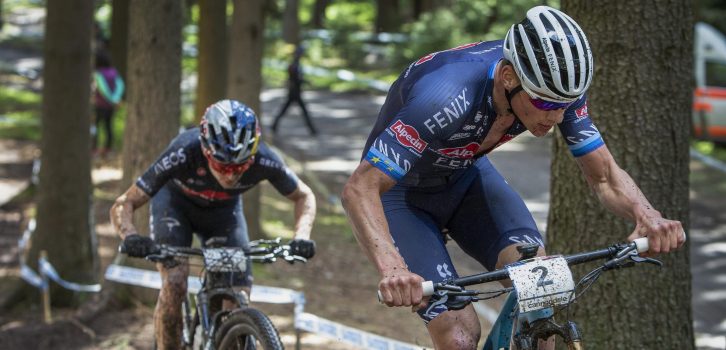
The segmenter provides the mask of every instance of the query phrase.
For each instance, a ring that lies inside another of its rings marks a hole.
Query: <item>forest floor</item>
[[[305,311],[342,324],[409,343],[416,343],[430,347],[430,341],[421,321],[407,309],[389,309],[377,304],[375,296],[377,275],[357,246],[340,207],[323,201],[320,204],[313,236],[318,243],[318,255],[306,264],[291,265],[281,262],[271,265],[255,267],[255,284],[288,288],[304,292],[306,297]],[[42,311],[36,303],[25,301],[0,316],[0,349],[153,349],[153,291],[127,305],[112,301],[103,312],[90,319],[80,321],[79,310],[53,309],[54,323],[47,325],[42,322]],[[18,252],[17,243],[34,211],[32,196],[24,193],[0,207],[0,277],[3,286],[0,290],[0,303],[14,302],[16,287],[23,293],[37,293],[18,278]],[[119,241],[108,222],[108,211],[115,196],[124,191],[120,186],[120,157],[115,153],[105,158],[94,160],[94,212],[102,270],[113,260]],[[276,235],[289,236],[292,222],[292,205],[265,183],[262,191],[263,229]],[[30,181],[32,158],[37,150],[34,143],[5,140],[0,140],[3,154],[15,154],[12,160],[0,164],[0,177],[17,180],[20,186]],[[257,303],[253,305],[269,314],[278,329],[287,348],[294,348],[293,306]],[[302,349],[357,349],[349,345],[304,332],[301,339]],[[109,281],[103,288],[116,288],[117,284]]]

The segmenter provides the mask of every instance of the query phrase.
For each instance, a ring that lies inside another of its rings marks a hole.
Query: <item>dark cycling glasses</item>
[[[539,98],[535,98],[530,96],[530,101],[534,106],[536,108],[543,111],[550,111],[555,110],[564,109],[570,106],[573,102],[555,102],[544,100]]]

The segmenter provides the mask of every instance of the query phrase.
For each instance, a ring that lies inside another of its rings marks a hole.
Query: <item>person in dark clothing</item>
[[[116,107],[120,102],[124,92],[125,87],[124,83],[117,70],[111,66],[110,58],[104,51],[97,51],[96,56],[94,79],[94,104],[96,121],[95,125],[92,129],[93,139],[93,149],[94,153],[104,154],[111,149],[113,140],[112,119]],[[99,150],[97,147],[99,130],[101,127],[102,123],[106,134],[105,147]]]
[[[304,51],[302,47],[298,46],[295,51],[292,61],[288,67],[288,96],[286,102],[276,116],[273,123],[272,130],[276,135],[280,120],[292,103],[295,102],[300,106],[307,126],[312,135],[317,135],[317,131],[313,124],[310,116],[301,95],[302,90],[301,87],[304,81],[300,64],[300,59]]]

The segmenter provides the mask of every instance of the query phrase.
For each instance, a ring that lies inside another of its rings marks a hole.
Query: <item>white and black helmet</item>
[[[571,17],[556,9],[546,6],[537,6],[528,11],[525,20],[512,26],[505,37],[503,50],[505,58],[513,65],[523,87],[531,96],[554,102],[571,102],[580,97],[590,86],[593,74],[593,59],[591,50],[585,35],[581,28]]]
[[[200,123],[200,139],[203,146],[215,160],[224,163],[243,163],[256,154],[260,136],[260,130],[257,118],[253,110],[245,105],[235,100],[221,100],[208,107]]]

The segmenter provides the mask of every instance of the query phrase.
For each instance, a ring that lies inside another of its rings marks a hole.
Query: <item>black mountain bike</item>
[[[243,291],[238,292],[232,287],[231,274],[245,272],[248,259],[257,263],[271,263],[280,258],[290,263],[308,261],[304,258],[290,254],[290,245],[281,244],[281,239],[250,241],[249,251],[245,252],[240,248],[224,247],[227,237],[214,237],[205,242],[205,248],[176,247],[162,244],[157,246],[155,252],[145,258],[157,262],[195,257],[202,257],[202,269],[200,275],[201,287],[197,294],[188,293],[182,306],[183,322],[183,344],[186,349],[198,349],[209,350],[222,349],[259,350],[273,350],[284,349],[277,330],[269,318],[262,312],[249,306],[249,296]],[[225,310],[222,306],[224,300],[234,303],[235,308]]]

